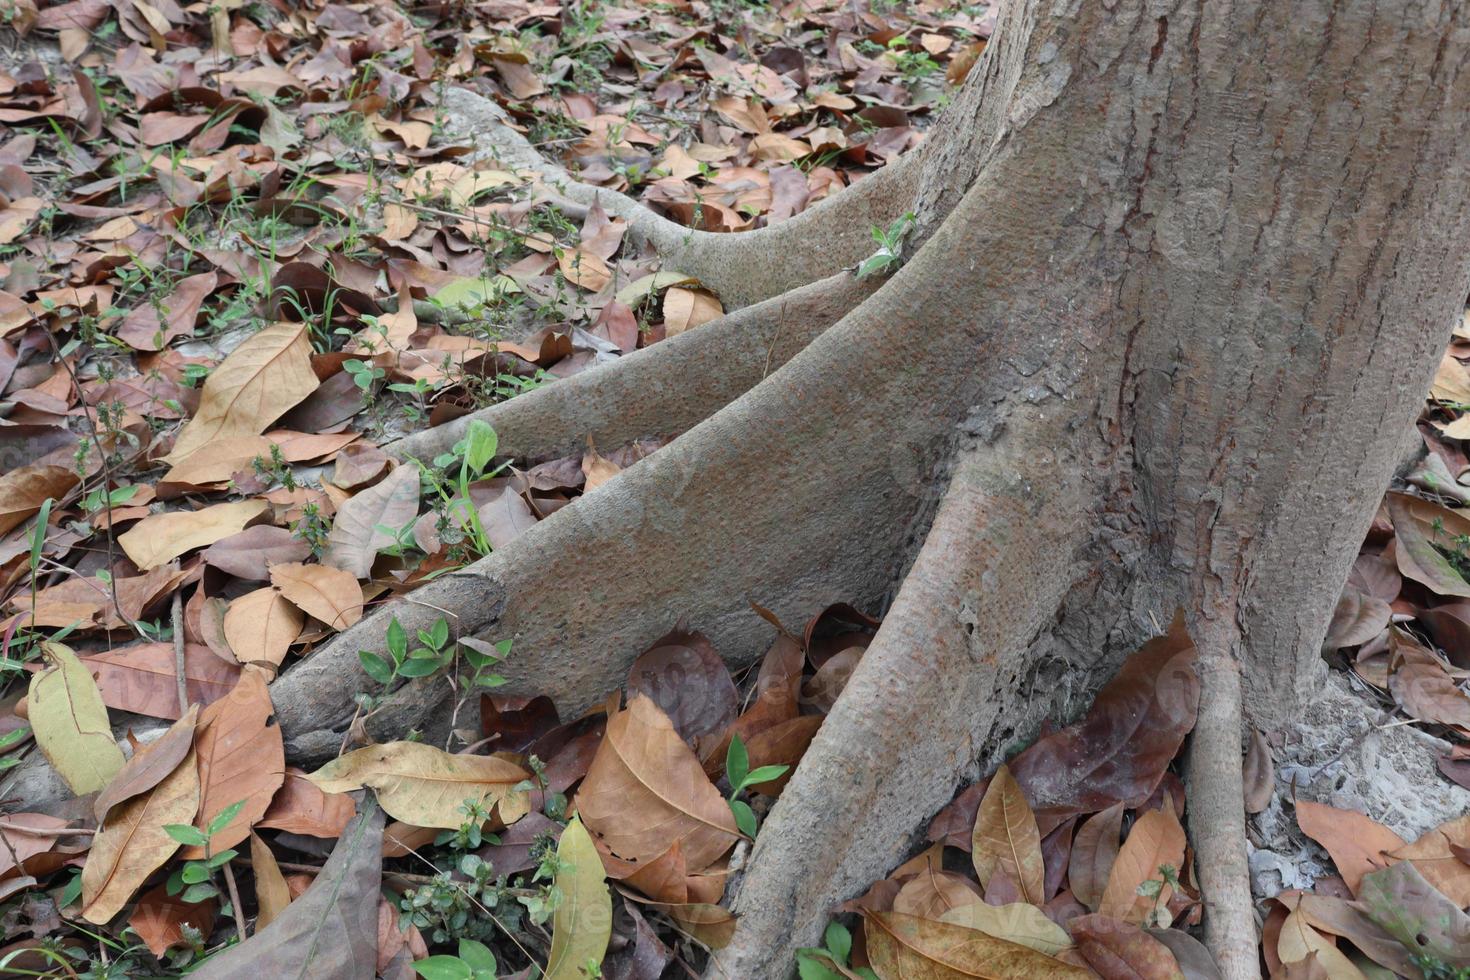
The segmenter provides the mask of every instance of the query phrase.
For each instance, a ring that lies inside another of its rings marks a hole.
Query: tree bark
[[[491,416],[521,453],[688,427],[674,442],[475,565],[367,618],[281,677],[271,689],[292,759],[311,763],[336,753],[361,688],[356,651],[381,647],[389,615],[420,626],[448,613],[458,633],[514,641],[513,690],[552,694],[572,714],[621,683],[633,656],[683,615],[734,662],[748,662],[770,637],[749,599],[796,620],[837,599],[888,612],[880,631],[764,826],[733,904],[742,921],[711,976],[768,978],[789,972],[793,948],[816,941],[831,907],[889,871],[958,783],[1051,715],[1074,713],[1123,656],[1183,608],[1213,696],[1192,749],[1190,830],[1203,860],[1208,936],[1231,980],[1256,974],[1238,798],[1241,717],[1265,728],[1285,722],[1322,676],[1319,648],[1335,600],[1470,283],[1464,243],[1470,203],[1470,32],[1452,0],[1007,1],[991,46],[921,153],[887,178],[871,178],[780,234],[690,237],[625,199],[615,205],[676,261],[695,263],[748,309],[588,375],[512,401]],[[850,279],[861,224],[908,209],[918,216],[911,257],[882,286]],[[368,728],[385,739],[433,718],[444,691],[430,682],[407,689]],[[519,167],[536,165],[503,127],[486,129]],[[397,448],[425,457],[453,442],[451,430]],[[562,194],[593,194],[560,173],[550,170]],[[729,376],[680,384],[721,365]],[[801,314],[786,337],[782,310]]]

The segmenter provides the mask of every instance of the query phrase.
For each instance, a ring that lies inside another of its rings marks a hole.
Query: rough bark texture
[[[684,615],[734,661],[748,661],[770,637],[749,599],[797,621],[834,599],[888,610],[881,631],[762,829],[735,901],[742,923],[711,975],[744,978],[784,976],[794,947],[815,941],[831,906],[887,872],[963,775],[1050,713],[1074,709],[1119,657],[1184,608],[1217,703],[1204,713],[1191,755],[1191,832],[1202,859],[1210,939],[1231,979],[1255,976],[1253,923],[1241,889],[1240,716],[1267,728],[1287,719],[1321,676],[1318,648],[1338,592],[1470,280],[1466,259],[1470,35],[1450,0],[1263,0],[1237,3],[1011,0],[989,51],[920,154],[793,221],[747,236],[697,235],[548,168],[556,192],[627,217],[638,233],[748,311],[492,410],[505,443],[529,454],[689,427],[677,440],[479,563],[371,616],[288,672],[271,688],[292,758],[308,763],[336,753],[361,688],[355,651],[380,646],[388,615],[418,626],[449,614],[460,632],[514,641],[514,689],[550,693],[572,714],[621,682],[634,655]],[[839,272],[866,254],[868,229],[911,207],[919,217],[913,257],[878,289]],[[446,689],[431,682],[414,686],[368,724],[384,738],[432,720]],[[489,113],[483,148],[522,168],[544,165]],[[453,429],[396,448],[429,456],[457,436]],[[462,92],[450,108],[482,111]]]

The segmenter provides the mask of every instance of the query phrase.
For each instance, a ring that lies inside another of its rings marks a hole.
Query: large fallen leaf
[[[972,838],[972,860],[982,886],[987,885],[995,872],[1000,871],[1016,882],[1024,901],[1036,905],[1043,904],[1045,870],[1037,821],[1020,787],[1007,767],[1002,765],[992,779],[979,807]]]
[[[1389,862],[1384,855],[1404,847],[1405,843],[1397,834],[1363,814],[1344,810],[1298,798],[1295,803],[1298,824],[1302,832],[1325,848],[1350,891],[1356,896],[1361,879],[1366,873],[1386,866]]]
[[[263,816],[284,779],[284,743],[267,688],[267,673],[261,668],[250,666],[243,669],[239,682],[229,696],[206,707],[200,715],[196,744],[201,790],[196,826],[203,831],[219,813],[241,801],[245,802],[230,822],[211,837],[211,850],[216,853],[244,841],[251,827]],[[203,848],[185,847],[184,858],[197,859],[204,855]]]
[[[216,439],[258,435],[285,412],[311,394],[320,384],[310,363],[311,347],[307,323],[279,323],[268,326],[236,348],[207,378],[202,390],[199,410],[181,432],[165,461],[176,464],[194,451]]]
[[[1313,928],[1300,910],[1293,910],[1287,916],[1281,928],[1277,943],[1277,954],[1283,964],[1296,963],[1315,955],[1317,963],[1322,966],[1331,980],[1366,980],[1365,976],[1332,941]]]
[[[223,618],[223,632],[230,649],[241,664],[262,663],[277,669],[283,662],[292,642],[296,640],[304,624],[304,615],[298,606],[287,600],[275,587],[264,587],[233,600]]]
[[[1370,918],[1415,955],[1432,957],[1451,967],[1470,968],[1470,916],[1461,909],[1460,904],[1433,887],[1412,862],[1401,862],[1388,868],[1365,875],[1361,884],[1358,904]]]
[[[1470,854],[1470,814],[1446,822],[1422,835],[1412,843],[1395,849],[1389,856],[1397,860],[1409,860],[1432,886],[1442,892],[1458,907],[1470,906],[1470,866],[1463,855]]]
[[[368,578],[379,551],[397,542],[400,530],[415,520],[418,512],[420,492],[419,470],[414,464],[399,466],[382,481],[356,494],[339,506],[322,559],[323,564],[345,570],[359,579]]]
[[[709,291],[670,287],[663,297],[663,312],[667,337],[671,337],[723,316],[724,311],[719,300]]]
[[[724,663],[704,634],[677,627],[654,643],[636,659],[630,668],[626,685],[629,695],[643,694],[652,699],[669,718],[682,738],[692,743],[697,737],[724,730],[735,720],[739,704],[739,695]]]
[[[1099,914],[1137,924],[1145,923],[1152,909],[1166,907],[1173,889],[1163,878],[1163,867],[1181,874],[1186,842],[1185,832],[1166,797],[1165,809],[1146,812],[1137,819],[1117,856],[1099,904]],[[1160,881],[1160,891],[1154,896],[1139,894],[1139,888],[1146,881]]]
[[[269,579],[269,570],[272,565],[302,562],[311,555],[310,545],[287,529],[266,525],[256,525],[210,546],[201,555],[204,562],[232,575],[253,581],[265,581]]]
[[[356,623],[363,616],[363,594],[357,580],[351,573],[327,566],[292,563],[272,566],[270,570],[270,581],[284,597],[303,611],[336,630],[341,630]]]
[[[270,508],[265,500],[247,500],[213,505],[194,511],[179,511],[146,517],[118,537],[118,543],[137,566],[145,571],[165,564],[191,550],[207,546],[238,533]]]
[[[979,930],[995,937],[1033,949],[1051,957],[1073,948],[1073,942],[1067,931],[1048,918],[1039,907],[1023,903],[1013,903],[995,907],[982,901],[953,908],[939,916],[940,921]]]
[[[91,655],[83,659],[84,666],[96,676],[104,701],[109,708],[176,721],[181,715],[177,692],[175,652],[173,642],[137,644]],[[190,702],[206,706],[228,695],[238,681],[240,669],[211,652],[208,647],[192,643],[185,646],[185,671],[186,691]]]
[[[80,481],[74,467],[45,464],[32,464],[14,468],[0,476],[0,535],[5,534],[39,511],[46,499],[60,499]]]
[[[457,829],[465,819],[460,807],[467,801],[497,804],[500,819],[508,825],[526,814],[530,806],[527,792],[513,788],[531,775],[511,762],[492,756],[449,753],[422,742],[400,741],[364,747],[342,755],[307,777],[323,792],[342,793],[368,786],[374,789],[384,810],[394,818],[419,827]]]
[[[1384,967],[1405,976],[1413,976],[1417,973],[1410,959],[1410,952],[1363,910],[1365,904],[1325,895],[1307,893],[1296,897],[1296,908],[1306,916],[1309,923],[1317,930],[1345,938],[1370,958]]]
[[[1394,629],[1390,631],[1390,653],[1388,669],[1388,687],[1396,702],[1412,717],[1432,723],[1470,728],[1470,698],[1459,687],[1438,657],[1402,630]]]
[[[68,647],[55,643],[45,643],[42,647],[51,666],[31,676],[27,699],[29,718],[35,740],[45,756],[75,794],[82,795],[104,789],[124,765],[124,757],[112,734],[107,710],[96,682],[87,668]]]
[[[552,941],[544,980],[580,980],[589,975],[588,966],[601,964],[610,939],[612,922],[612,904],[601,859],[589,834],[578,818],[573,817],[561,834],[557,849],[558,868],[554,883],[561,894],[561,901],[554,911]]]
[[[984,901],[980,889],[972,880],[962,875],[927,866],[903,884],[893,901],[892,910],[925,918],[942,918],[946,912]]]
[[[175,770],[192,749],[199,707],[193,704],[188,712],[157,739],[136,749],[109,784],[97,797],[93,804],[93,812],[99,824],[105,823],[106,814],[112,807],[152,789]]]
[[[140,897],[134,911],[127,922],[155,955],[162,958],[169,949],[187,943],[183,927],[188,926],[203,936],[210,936],[215,919],[217,902],[212,898],[200,903],[185,903],[181,897],[168,896],[166,885],[160,884]]]
[[[257,930],[264,928],[284,911],[291,901],[289,889],[274,856],[269,847],[258,835],[252,832],[250,838],[251,867],[255,882],[258,909]]]
[[[383,815],[381,809],[367,801],[360,816],[346,828],[325,865],[310,886],[275,919],[249,939],[212,956],[189,976],[195,980],[260,980],[264,978],[331,978],[335,980],[373,980],[376,974]]]
[[[1120,802],[1088,818],[1078,830],[1069,859],[1068,882],[1074,896],[1084,905],[1094,910],[1098,907],[1120,847],[1124,805]]]
[[[577,810],[586,825],[614,855],[627,861],[642,862],[656,859],[678,841],[689,871],[701,871],[731,848],[739,837],[730,807],[706,775],[691,749],[679,736],[668,716],[649,698],[639,694],[607,722],[606,734],[576,796]]]
[[[917,980],[959,980],[963,978],[998,978],[1024,977],[1030,980],[1083,980],[1093,975],[1089,970],[1055,959],[1027,946],[1001,939],[981,931],[950,923],[913,917],[894,912],[864,912],[864,919],[868,956],[879,976]]]
[[[351,796],[343,793],[325,793],[310,780],[308,774],[298,769],[288,767],[284,783],[273,799],[264,817],[257,823],[258,827],[276,829],[298,834],[330,839],[339,837],[356,812],[356,804]]]
[[[1180,613],[1176,615],[1167,634],[1150,640],[1126,661],[1115,678],[1102,688],[1083,720],[1037,742],[1010,761],[1010,768],[1036,813],[1041,832],[1046,834],[1069,815],[1099,811],[1119,802],[1136,808],[1150,797],[1195,721],[1199,697],[1199,683],[1195,668],[1196,653]]]
[[[83,917],[90,922],[103,925],[119,912],[145,880],[178,850],[179,845],[164,829],[165,825],[191,823],[199,803],[200,789],[198,773],[192,752],[161,782],[151,790],[111,809],[107,823],[95,838],[82,872]]]
[[[1394,527],[1396,541],[1395,556],[1399,571],[1406,577],[1425,585],[1438,595],[1470,597],[1470,585],[1440,549],[1453,551],[1457,537],[1470,533],[1470,520],[1457,511],[1427,500],[1400,493],[1387,493],[1385,504]]]
[[[1185,976],[1169,947],[1134,925],[1099,914],[1093,914],[1070,919],[1068,926],[1080,952],[1090,965],[1104,977],[1127,977],[1139,980],[1185,980]]]

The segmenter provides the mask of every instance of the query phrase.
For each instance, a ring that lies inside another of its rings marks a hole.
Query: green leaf
[[[432,640],[431,645],[437,649],[442,649],[447,643],[449,639],[449,626],[446,620],[441,618],[434,625],[431,629],[430,634]]]
[[[732,787],[732,791],[738,791],[746,785],[749,767],[748,752],[739,734],[733,734],[727,753],[726,766],[726,776]]]
[[[227,807],[215,816],[208,825],[206,833],[211,837],[221,831],[232,822],[242,809],[247,801],[241,800]]]
[[[730,805],[738,830],[747,837],[754,838],[758,829],[758,824],[755,814],[748,804],[740,800],[731,800]]]
[[[520,288],[513,278],[501,274],[489,279],[478,277],[465,277],[453,280],[431,295],[433,300],[447,307],[469,308],[499,302],[504,294],[520,292]]]
[[[852,944],[851,932],[839,922],[831,922],[824,933],[824,941],[826,948],[838,963],[846,964],[849,958]]]
[[[440,669],[440,665],[437,659],[415,659],[409,658],[399,669],[400,676],[407,678],[416,678],[429,676]]]
[[[472,980],[473,974],[471,967],[458,957],[443,955],[436,955],[414,962],[411,967],[426,980]]]
[[[206,883],[192,885],[183,892],[181,899],[184,903],[197,903],[213,897],[219,894],[218,889],[212,884]]]
[[[575,816],[563,831],[557,849],[558,870],[553,883],[563,898],[553,913],[553,938],[544,980],[585,980],[587,964],[601,964],[611,936],[612,905],[602,862],[590,835]]]
[[[29,568],[34,574],[39,566],[41,552],[44,545],[46,530],[48,525],[53,499],[48,497],[43,502],[36,518],[36,524],[32,534],[32,538],[29,556]]]
[[[210,870],[201,862],[188,862],[182,869],[180,877],[185,884],[196,884],[210,880]]]
[[[391,666],[380,656],[369,651],[361,650],[359,654],[360,663],[366,673],[373,679],[381,684],[386,685],[391,682],[393,671]]]
[[[184,845],[193,846],[206,846],[209,838],[200,830],[192,825],[176,824],[164,825],[164,831],[173,839]]]
[[[475,474],[480,474],[494,457],[498,447],[498,436],[489,424],[479,419],[472,419],[468,426],[464,440],[465,449],[464,454],[468,469]]]
[[[228,849],[210,857],[204,862],[208,868],[213,869],[217,868],[227,863],[238,855],[238,851],[234,849]]]
[[[474,940],[466,939],[459,939],[459,958],[465,962],[473,971],[488,971],[492,976],[498,968],[497,962],[491,950],[483,944]]]
[[[775,779],[785,774],[791,767],[787,765],[771,765],[758,768],[745,776],[744,786],[755,785]]]
[[[823,951],[816,951],[808,949],[797,950],[797,964],[800,980],[846,980],[842,974],[833,969],[828,965],[831,961],[826,958]]]
[[[396,663],[401,663],[407,652],[407,639],[406,632],[397,618],[393,617],[390,621],[386,634],[386,640],[389,651]]]
[[[4,734],[0,736],[0,752],[22,741],[31,730],[27,727],[20,727]]]

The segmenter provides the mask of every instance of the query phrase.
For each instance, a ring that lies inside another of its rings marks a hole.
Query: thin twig
[[[176,588],[172,598],[171,621],[173,635],[178,701],[181,715],[188,713],[189,706],[186,679],[185,645],[182,592]]]
[[[226,862],[223,866],[224,875],[232,906],[233,916],[236,924],[238,939],[243,944],[246,940],[246,927],[237,884],[232,867],[232,862]]]

